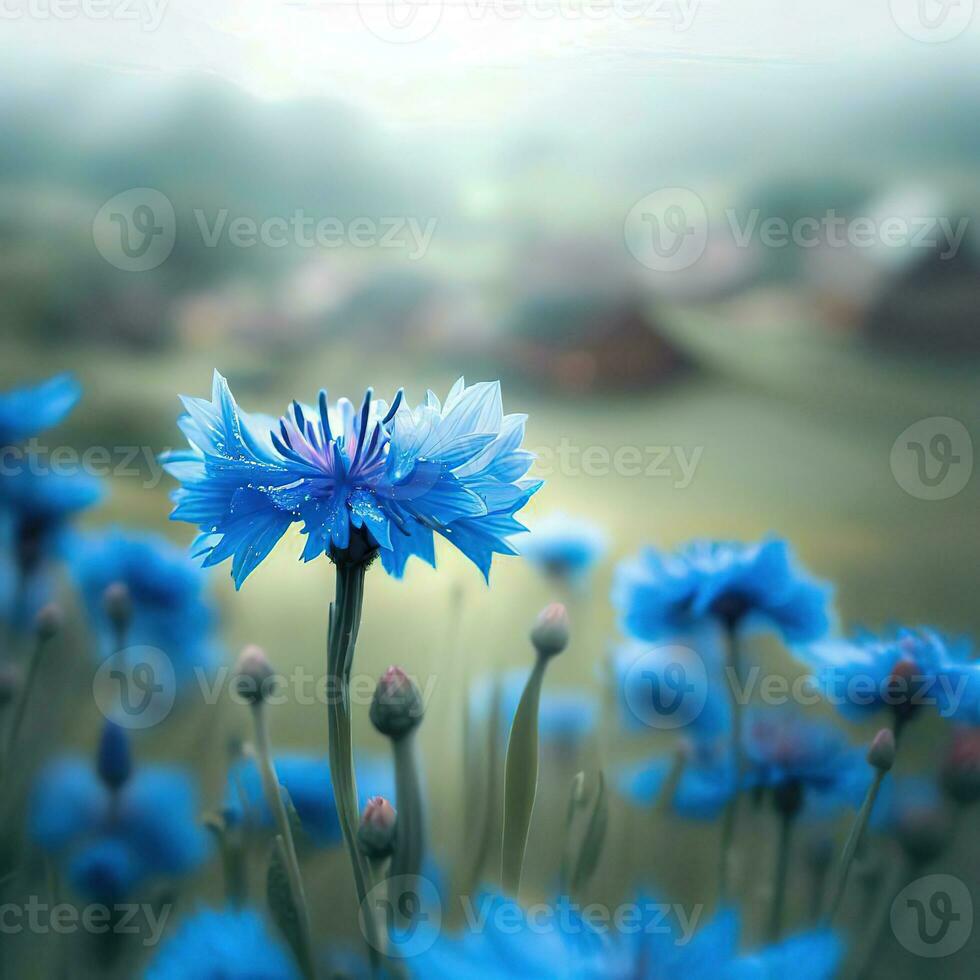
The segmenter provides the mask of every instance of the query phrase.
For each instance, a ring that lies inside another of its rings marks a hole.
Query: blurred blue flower
[[[788,643],[815,641],[828,630],[830,589],[798,570],[786,541],[770,538],[755,544],[695,540],[674,554],[666,554],[650,548],[618,566],[612,596],[626,634],[648,642],[678,635],[709,619],[727,626],[761,624],[777,629]]]
[[[521,448],[526,415],[503,415],[499,383],[482,383],[466,387],[462,378],[453,386],[444,406],[431,391],[416,409],[406,407],[399,392],[390,406],[367,392],[359,412],[346,398],[331,406],[322,390],[316,408],[296,403],[278,423],[266,416],[246,415],[236,404],[224,378],[215,373],[211,399],[183,398],[187,413],[179,421],[191,448],[165,456],[165,469],[183,485],[174,494],[176,506],[171,518],[195,524],[202,531],[194,550],[210,566],[232,558],[232,574],[237,586],[259,565],[293,522],[301,522],[307,538],[302,560],[348,553],[362,557],[378,549],[388,574],[401,578],[407,559],[413,554],[434,565],[433,531],[449,540],[488,576],[493,553],[516,554],[508,539],[525,528],[513,516],[542,484],[525,478],[534,456]]]
[[[81,474],[72,475],[38,472],[25,462],[25,467],[0,478],[0,615],[19,625],[30,622],[40,607],[51,598],[52,586],[51,573],[53,564],[67,556],[70,524],[75,516],[98,501],[102,494],[102,485],[97,479]]]
[[[219,910],[203,909],[183,921],[162,946],[145,973],[145,980],[300,980],[300,973],[284,946],[271,935],[260,915],[251,909],[233,909]]]
[[[79,757],[64,757],[49,764],[38,777],[33,790],[29,812],[29,836],[63,868],[74,888],[87,899],[111,903],[128,898],[150,879],[183,875],[197,868],[207,856],[209,842],[197,819],[198,803],[192,778],[182,769],[158,766],[137,767],[131,777],[114,787],[104,782],[93,764]],[[103,739],[98,769],[120,775],[118,738]]]
[[[76,404],[81,394],[81,388],[70,374],[62,374],[31,386],[11,390],[0,394],[0,448],[8,447],[61,422]]]
[[[712,820],[719,816],[733,795],[736,783],[735,764],[729,741],[723,739],[692,739],[680,749],[685,755],[684,764],[671,801],[671,809],[686,820]],[[674,756],[662,755],[651,759],[625,765],[619,770],[618,783],[621,793],[640,806],[649,806],[658,802],[676,763]]]
[[[882,782],[870,819],[871,829],[884,834],[894,834],[902,827],[923,818],[929,818],[943,810],[944,802],[939,786],[934,779],[924,776],[894,776]]]
[[[104,532],[76,536],[71,551],[71,566],[89,617],[98,635],[100,657],[105,658],[116,652],[114,633],[104,602],[105,590],[116,582],[126,584],[131,604],[131,616],[125,645],[151,647],[162,651],[173,665],[178,682],[190,679],[194,668],[210,669],[221,657],[215,636],[215,618],[206,594],[207,574],[179,547],[161,536],[114,528]]]
[[[291,800],[305,832],[313,844],[321,848],[342,843],[342,833],[333,792],[329,766],[326,758],[286,753],[275,757],[275,766],[279,781]],[[274,827],[273,817],[266,802],[259,769],[253,759],[240,759],[230,768],[225,800],[226,818],[231,822],[239,822],[267,828]],[[360,809],[364,807],[371,797],[380,795],[393,802],[395,798],[394,774],[388,759],[358,757],[356,765]]]
[[[841,730],[827,721],[807,718],[793,711],[769,708],[751,712],[746,719],[744,742],[747,787],[778,791],[797,788],[805,797],[812,790],[825,798],[856,806],[861,803],[869,772],[865,750],[850,745]]]
[[[571,517],[559,512],[554,512],[530,528],[530,533],[520,536],[515,543],[521,555],[530,563],[550,577],[574,586],[580,586],[586,583],[594,567],[606,553],[608,546],[608,537],[600,527],[584,519]]]
[[[924,706],[935,707],[943,717],[980,724],[980,662],[974,660],[966,640],[951,644],[935,629],[899,627],[880,636],[863,630],[852,638],[828,640],[797,649],[795,654],[814,671],[818,685],[829,701],[844,714],[859,721],[887,707],[905,720]]]
[[[621,934],[612,927],[597,928],[583,918],[575,904],[563,899],[553,906],[538,906],[527,912],[512,900],[493,892],[477,897],[473,915],[480,925],[458,936],[441,936],[429,949],[409,961],[415,976],[432,980],[472,975],[491,980],[543,976],[560,980],[760,980],[791,975],[800,980],[831,980],[841,957],[841,942],[830,931],[814,931],[740,956],[738,950],[739,921],[734,911],[726,910],[690,937],[679,924],[664,916],[667,905],[642,896],[615,912],[628,911],[631,928]]]

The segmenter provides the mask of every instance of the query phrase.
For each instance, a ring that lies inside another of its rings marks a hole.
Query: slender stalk
[[[768,941],[776,941],[782,930],[782,926],[791,850],[792,836],[796,816],[796,812],[785,812],[781,814],[776,863],[775,867],[768,928]]]
[[[874,777],[859,811],[853,823],[842,853],[835,889],[826,920],[830,923],[837,914],[841,905],[854,858],[863,835],[865,831],[882,782],[886,774],[885,770],[875,769]]]
[[[420,875],[423,860],[425,833],[422,798],[415,745],[415,731],[413,730],[401,738],[392,740],[396,782],[396,796],[398,817],[395,829],[395,843],[390,867],[389,900],[400,918],[412,920],[419,909],[404,908],[406,898],[410,897],[413,882],[404,880]]]
[[[719,876],[719,891],[721,903],[727,902],[730,897],[734,857],[734,842],[738,819],[744,773],[743,725],[741,650],[735,624],[726,624],[725,631],[728,647],[729,683],[728,687],[732,711],[732,731],[735,783],[733,792],[723,814]]]
[[[858,955],[853,974],[854,980],[865,980],[868,976],[887,924],[890,918],[891,906],[898,893],[913,876],[913,866],[908,860],[903,859],[896,862],[889,879],[881,889],[876,906],[872,911],[865,934],[866,940]]]
[[[36,679],[43,653],[48,641],[49,637],[39,632],[36,638],[29,660],[22,687],[15,704],[12,720],[5,739],[3,751],[0,757],[0,781],[5,774],[12,753],[16,745],[17,740]]]
[[[251,706],[256,736],[256,748],[265,797],[274,818],[277,832],[283,842],[285,864],[291,893],[299,921],[299,929],[302,947],[301,954],[303,973],[310,978],[316,977],[313,963],[311,933],[309,910],[298,862],[292,830],[283,800],[271,753],[267,722],[262,701],[257,701]]]
[[[665,814],[671,811],[676,794],[686,768],[689,757],[689,749],[686,743],[680,742],[674,750],[671,766],[656,804],[655,811],[660,814]]]
[[[357,843],[357,831],[359,823],[358,804],[353,758],[350,694],[350,677],[353,655],[361,619],[366,563],[338,561],[336,565],[336,597],[330,608],[327,650],[327,682],[328,748],[332,786],[342,832],[352,869],[357,896],[373,969],[377,971],[380,966],[381,939],[378,934],[376,918],[366,906],[370,884],[370,871]]]

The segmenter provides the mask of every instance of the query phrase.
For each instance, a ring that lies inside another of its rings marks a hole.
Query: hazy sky
[[[361,103],[392,122],[510,114],[528,98],[559,94],[570,80],[670,76],[698,79],[758,76],[773,82],[781,73],[833,71],[858,58],[940,59],[974,49],[979,31],[970,0],[417,0],[0,0],[0,34],[7,49],[146,72],[199,71],[219,74],[264,99],[326,94]]]

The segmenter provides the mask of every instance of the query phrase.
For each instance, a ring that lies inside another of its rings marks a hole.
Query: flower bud
[[[387,669],[378,682],[369,711],[371,722],[380,733],[394,739],[400,739],[416,728],[422,720],[424,709],[421,694],[414,682],[398,666],[392,666]]]
[[[132,612],[132,603],[129,588],[125,583],[117,581],[109,585],[103,593],[103,604],[107,615],[110,621],[117,630],[122,631],[128,627]]]
[[[0,709],[8,705],[15,699],[20,688],[21,680],[21,673],[17,665],[6,663],[0,663]]]
[[[274,672],[264,651],[256,645],[249,645],[244,648],[236,664],[234,681],[236,693],[244,700],[252,705],[260,703],[274,690],[275,684]]]
[[[530,633],[531,641],[538,655],[543,658],[549,658],[562,652],[568,644],[570,623],[567,611],[564,605],[560,603],[552,603],[540,612]]]
[[[132,768],[129,741],[124,729],[112,721],[107,721],[103,728],[97,754],[97,772],[103,783],[112,790],[117,790],[128,781]]]
[[[881,729],[874,737],[867,753],[867,760],[873,767],[883,772],[888,772],[894,764],[896,752],[896,746],[893,732],[889,729]]]
[[[61,628],[63,621],[63,616],[60,606],[50,601],[40,609],[35,618],[35,629],[39,640],[46,641],[52,638]]]
[[[950,799],[959,804],[967,805],[980,801],[980,729],[964,729],[956,729],[942,767],[942,783],[944,791]]]
[[[918,663],[910,654],[897,660],[887,680],[885,687],[886,701],[895,715],[904,721],[911,717],[922,705],[915,697],[919,692],[915,681],[921,681],[922,673]]]
[[[373,860],[382,860],[391,856],[395,840],[396,812],[389,802],[382,796],[375,796],[369,800],[364,810],[358,832],[358,842],[361,852],[367,857]]]

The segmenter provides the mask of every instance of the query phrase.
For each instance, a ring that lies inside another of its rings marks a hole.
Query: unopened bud
[[[35,618],[35,628],[39,640],[46,641],[52,638],[61,628],[63,621],[63,616],[60,606],[52,602],[46,604],[40,609]]]
[[[16,665],[8,663],[0,663],[0,710],[15,699],[21,683],[21,672]]]
[[[921,678],[921,669],[916,660],[910,655],[906,655],[896,662],[885,684],[886,700],[895,715],[904,721],[915,714],[921,703],[917,698],[918,688],[915,682]]]
[[[389,802],[382,796],[375,796],[369,800],[364,810],[358,832],[358,842],[361,852],[370,859],[382,860],[391,856],[395,840],[396,812]]]
[[[970,729],[964,728],[955,730],[952,741],[943,764],[942,775],[943,788],[949,798],[959,804],[967,805],[980,801],[980,729]]]
[[[97,756],[97,771],[102,782],[111,789],[117,790],[127,782],[131,774],[132,766],[129,743],[126,733],[120,726],[108,720],[102,730]]]
[[[402,738],[416,728],[423,718],[424,708],[420,691],[413,681],[398,666],[390,666],[378,681],[369,711],[371,722],[380,733],[394,739]]]
[[[249,704],[258,704],[265,700],[274,689],[275,683],[275,674],[263,649],[255,645],[249,645],[244,648],[236,664],[234,681],[236,693]]]
[[[873,767],[883,772],[888,772],[894,764],[896,753],[896,746],[893,732],[889,729],[881,729],[874,737],[867,753],[867,760]]]
[[[530,634],[531,640],[539,657],[548,658],[561,653],[568,646],[570,626],[568,614],[564,605],[560,603],[552,603],[543,609],[537,618]]]
[[[132,612],[132,603],[129,588],[125,583],[117,581],[109,585],[103,594],[103,602],[106,613],[109,619],[118,630],[124,630],[129,624]]]

